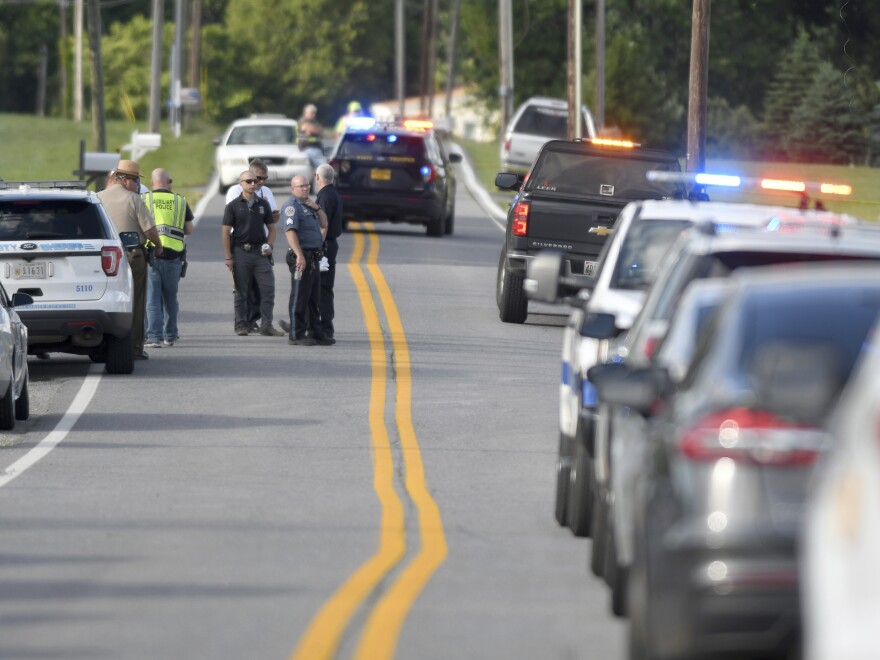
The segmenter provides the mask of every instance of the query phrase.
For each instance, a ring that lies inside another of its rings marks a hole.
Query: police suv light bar
[[[813,182],[753,177],[741,177],[734,175],[726,175],[702,173],[658,171],[648,171],[646,175],[647,180],[654,182],[681,183],[703,186],[713,186],[755,188],[799,193],[803,194],[809,192],[844,196],[852,194],[852,187],[848,185],[825,182]]]
[[[346,128],[353,130],[369,130],[375,125],[376,121],[373,117],[352,117],[345,120]]]

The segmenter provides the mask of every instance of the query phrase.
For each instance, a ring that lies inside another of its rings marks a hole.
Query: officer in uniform
[[[144,243],[147,239],[157,244],[155,250],[157,256],[161,256],[162,246],[152,217],[139,193],[140,180],[139,163],[123,159],[109,174],[107,187],[98,194],[99,199],[113,222],[118,232],[137,232],[140,238],[140,243],[137,247],[127,250],[127,258],[132,271],[134,285],[131,336],[134,359],[148,359],[148,355],[144,350],[144,324],[147,278],[147,257]]]
[[[194,216],[184,197],[171,191],[172,178],[165,168],[158,168],[152,171],[151,182],[152,191],[141,195],[153,216],[163,250],[161,256],[151,258],[148,275],[146,314],[147,323],[145,347],[172,347],[178,338],[178,288],[185,256],[184,236],[192,233]],[[153,248],[152,242],[148,241],[148,250]]]
[[[343,202],[340,195],[333,184],[336,174],[334,168],[325,162],[317,168],[315,177],[317,190],[316,201],[327,215],[328,225],[324,247],[324,255],[328,261],[329,268],[321,274],[321,291],[320,304],[321,326],[325,337],[334,338],[334,333],[333,318],[335,318],[334,289],[336,269],[336,260],[339,248],[337,239],[342,234],[343,222],[342,218],[343,210]]]
[[[330,345],[335,343],[334,338],[324,336],[320,321],[320,277],[319,262],[322,255],[321,248],[328,228],[327,215],[320,206],[309,198],[309,183],[306,177],[299,175],[292,178],[291,185],[292,196],[283,204],[282,211],[289,248],[286,259],[291,273],[291,292],[289,302],[290,322],[288,343],[295,345]]]
[[[257,197],[254,192],[257,181],[252,171],[246,170],[240,174],[239,181],[242,187],[241,195],[226,205],[222,225],[222,239],[225,252],[225,264],[232,273],[234,286],[235,331],[240,336],[246,336],[249,332],[247,301],[250,287],[254,278],[260,291],[261,335],[272,336],[284,336],[282,332],[272,326],[275,286],[271,257],[275,234],[275,226],[271,208],[266,200]]]

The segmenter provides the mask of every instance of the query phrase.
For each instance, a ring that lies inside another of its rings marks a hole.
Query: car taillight
[[[656,351],[659,344],[659,338],[655,336],[649,336],[644,340],[643,349],[643,354],[646,359],[651,359]]]
[[[423,182],[428,183],[433,182],[436,178],[436,168],[430,164],[425,164],[420,169],[420,173],[423,179]]]
[[[507,137],[504,141],[503,146],[503,150],[505,154],[509,154],[511,146],[511,139]]]
[[[530,202],[519,202],[514,206],[512,232],[514,236],[526,236],[528,232],[528,223],[530,208]]]
[[[738,461],[775,466],[797,466],[813,463],[826,436],[823,432],[809,425],[788,422],[767,411],[744,408],[734,408],[708,414],[683,434],[679,441],[679,451],[690,459],[698,461],[711,461],[726,457]]]
[[[102,268],[105,274],[109,276],[117,276],[122,257],[122,249],[114,246],[106,246],[102,248],[101,255]]]

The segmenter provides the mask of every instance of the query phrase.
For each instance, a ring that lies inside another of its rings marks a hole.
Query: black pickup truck
[[[495,183],[498,188],[519,191],[508,212],[504,246],[501,251],[496,279],[496,298],[501,321],[522,324],[528,315],[528,302],[523,287],[527,264],[540,250],[553,249],[564,251],[567,273],[592,275],[596,268],[596,261],[621,209],[630,201],[647,199],[684,198],[686,193],[683,183],[649,182],[645,174],[650,170],[680,172],[679,160],[672,153],[644,148],[621,141],[607,140],[552,140],[543,146],[525,179],[513,173],[498,173]]]

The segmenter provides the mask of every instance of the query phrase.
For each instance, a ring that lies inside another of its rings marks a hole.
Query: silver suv
[[[524,172],[530,168],[542,146],[552,139],[567,139],[568,102],[563,100],[543,97],[532,97],[519,107],[510,121],[500,149],[501,171]],[[582,109],[583,115],[583,137],[596,138],[596,132],[593,117],[585,105]]]
[[[28,330],[28,353],[40,355],[57,352],[87,355],[95,362],[106,361],[106,370],[115,375],[134,371],[131,338],[133,278],[126,256],[126,247],[138,246],[138,235],[120,237],[95,193],[85,189],[85,182],[40,181],[36,182],[0,182],[0,281],[10,294],[25,293],[33,297],[33,304],[15,308]]]

